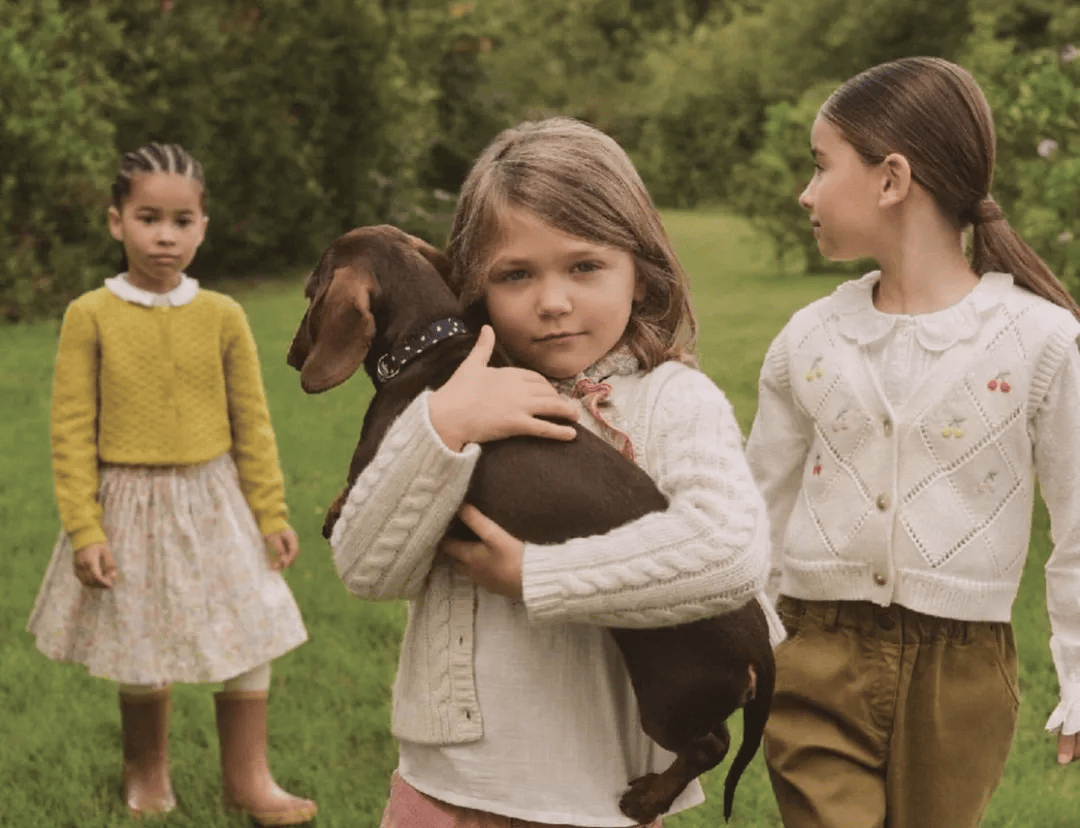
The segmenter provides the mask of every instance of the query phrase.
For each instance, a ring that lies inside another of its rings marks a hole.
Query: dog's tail
[[[739,749],[730,766],[724,785],[724,816],[726,822],[731,816],[735,790],[741,775],[752,759],[760,745],[769,713],[775,684],[775,667],[771,647],[767,645],[767,656],[762,663],[755,665],[757,670],[756,693],[743,707],[743,735]]]

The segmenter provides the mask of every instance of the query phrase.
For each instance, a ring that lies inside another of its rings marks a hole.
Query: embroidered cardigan
[[[1047,566],[1048,602],[1054,633],[1051,644],[1061,681],[1063,704],[1051,719],[1069,717],[1073,732],[1080,729],[1080,412],[1077,341],[1080,325],[1071,313],[1014,285],[1007,274],[985,274],[969,301],[969,324],[924,334],[944,338],[948,346],[909,398],[893,410],[864,347],[888,332],[889,316],[868,311],[877,272],[840,286],[833,294],[798,311],[770,346],[761,372],[759,408],[748,444],[748,459],[769,505],[773,550],[772,590],[803,599],[894,602],[928,614],[965,620],[1008,621],[1027,554],[1036,474],[1052,517],[1055,551]]]

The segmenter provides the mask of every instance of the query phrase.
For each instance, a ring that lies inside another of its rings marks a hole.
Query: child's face
[[[868,165],[834,125],[819,115],[813,125],[811,136],[812,152],[815,158],[815,174],[799,197],[799,205],[808,210],[820,253],[830,260],[845,261],[874,255],[878,224],[878,204],[882,179],[882,165]]]
[[[485,291],[486,308],[497,337],[516,363],[553,379],[571,378],[608,353],[622,338],[631,314],[632,301],[644,299],[644,285],[638,282],[634,257],[628,252],[568,235],[546,224],[526,209],[510,208],[500,216],[500,237],[492,251]]]
[[[134,286],[157,293],[167,292],[179,284],[180,274],[191,262],[204,237],[207,221],[201,207],[201,184],[189,177],[175,173],[154,172],[137,174],[132,178],[130,194],[119,211],[112,206],[109,210],[109,225],[112,236],[123,244],[128,263],[128,279]]]

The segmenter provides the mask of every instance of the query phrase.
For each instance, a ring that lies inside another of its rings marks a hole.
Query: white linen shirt
[[[884,314],[874,307],[872,293],[881,273],[874,271],[799,311],[771,345],[761,373],[758,410],[747,447],[749,462],[769,504],[773,551],[770,591],[810,600],[871,600],[884,605],[894,602],[928,614],[967,620],[1008,621],[1027,553],[1035,477],[1050,512],[1054,550],[1046,565],[1048,607],[1052,628],[1051,649],[1061,688],[1061,702],[1047,721],[1047,729],[1080,732],[1080,351],[1076,346],[1080,326],[1070,313],[1016,286],[1008,274],[988,273],[959,304],[925,315]]]
[[[351,592],[366,598],[409,598],[410,612],[394,689],[392,728],[400,743],[399,773],[413,787],[440,800],[527,821],[588,826],[631,826],[617,804],[632,777],[665,769],[673,757],[643,734],[630,681],[615,644],[599,624],[646,627],[689,621],[736,608],[756,595],[766,606],[774,642],[783,638],[782,626],[762,593],[768,571],[768,532],[764,505],[744,458],[740,428],[723,393],[700,372],[670,361],[647,373],[636,372],[608,377],[620,422],[635,443],[637,460],[669,499],[669,507],[606,534],[551,546],[525,545],[522,604],[477,588],[445,560],[435,558],[435,546],[464,495],[480,447],[470,444],[459,454],[446,449],[430,424],[425,391],[388,430],[375,457],[355,483],[331,539],[338,571]],[[704,798],[696,780],[675,802],[671,814],[700,802]],[[599,433],[595,420],[583,410],[580,424]]]

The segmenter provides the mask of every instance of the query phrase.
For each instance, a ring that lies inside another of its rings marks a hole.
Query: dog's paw
[[[660,774],[650,773],[631,781],[630,786],[620,799],[619,806],[623,814],[641,824],[649,824],[668,809],[671,803],[664,788]]]

